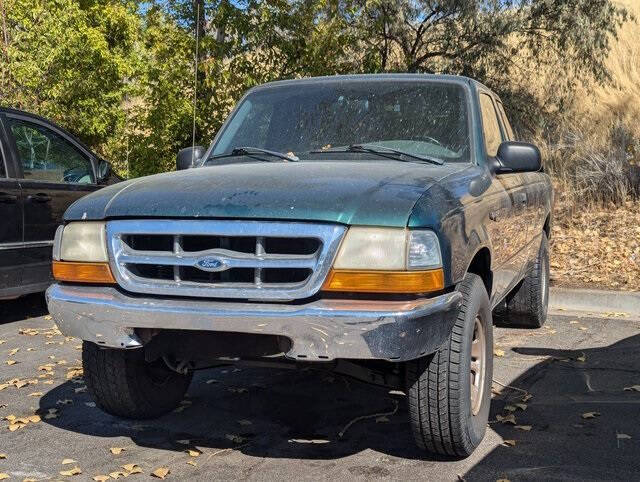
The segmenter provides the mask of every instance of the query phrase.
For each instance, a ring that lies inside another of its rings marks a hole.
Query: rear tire
[[[463,294],[463,302],[448,341],[434,354],[407,363],[406,369],[410,422],[413,434],[418,446],[435,454],[456,457],[466,457],[472,453],[484,437],[490,408],[493,365],[493,350],[492,317],[485,285],[480,277],[474,274],[468,274],[456,289]]]
[[[176,408],[188,389],[193,373],[183,375],[169,369],[161,359],[151,363],[145,361],[143,349],[126,350],[102,348],[92,342],[83,341],[82,357],[85,382],[98,407],[110,414],[126,418],[137,419],[155,418]]]
[[[507,296],[506,306],[500,311],[499,316],[504,326],[528,328],[541,328],[546,321],[548,308],[550,271],[549,256],[549,247],[547,235],[543,231],[541,243],[533,268],[525,277],[517,288]]]

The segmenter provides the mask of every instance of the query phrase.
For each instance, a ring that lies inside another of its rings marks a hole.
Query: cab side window
[[[38,124],[20,119],[10,119],[11,132],[14,138],[17,148],[19,160],[22,165],[25,179],[61,183],[72,183],[89,184],[94,183],[94,175],[91,162],[84,154],[66,139],[52,130]]]
[[[514,132],[510,123],[508,119],[502,103],[498,100],[497,104],[500,115],[503,122],[503,125],[505,128],[508,139],[512,141],[515,140]]]
[[[5,165],[4,157],[4,153],[2,147],[2,145],[0,145],[0,178],[5,178],[7,175]]]
[[[499,145],[503,142],[502,136],[495,108],[492,100],[490,96],[484,93],[480,93],[480,104],[482,116],[486,152],[488,156],[495,157],[497,153]]]

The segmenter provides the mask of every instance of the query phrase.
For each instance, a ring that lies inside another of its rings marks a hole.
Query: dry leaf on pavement
[[[532,428],[532,426],[530,425],[516,425],[515,428],[522,431],[530,431]]]
[[[618,440],[623,439],[631,439],[632,437],[627,434],[622,433],[618,433],[617,432],[616,437]]]
[[[229,440],[237,444],[240,444],[246,441],[246,438],[238,435],[232,434],[226,434],[225,437]]]
[[[78,475],[82,473],[82,470],[78,467],[77,467],[72,468],[72,469],[64,471],[59,471],[60,475],[67,476],[73,476]]]
[[[105,482],[111,478],[107,475],[97,475],[91,478],[97,482]]]
[[[196,462],[192,460],[189,460],[186,462],[188,465],[195,466],[193,467],[197,466],[197,462]]]
[[[118,479],[121,477],[127,477],[127,473],[126,473],[122,471],[116,471],[112,472],[108,475],[113,479]]]
[[[140,466],[139,465],[135,463],[130,463],[132,464],[126,464],[121,466],[128,474],[126,475],[138,474],[136,473],[141,473],[143,472]]]
[[[503,357],[505,355],[505,351],[501,349],[496,349],[498,348],[494,349],[494,356],[499,357]]]
[[[4,473],[0,473],[0,480],[4,480],[9,478],[10,476],[8,474]]]
[[[511,414],[506,416],[498,415],[496,417],[497,420],[503,423],[510,423],[514,425],[516,425],[515,415]]]
[[[586,412],[582,414],[582,418],[585,419],[592,419],[597,417],[601,415],[600,414],[599,412]]]
[[[189,449],[185,452],[187,453],[192,457],[198,457],[202,453],[200,450],[196,449]]]
[[[124,448],[116,447],[112,447],[108,450],[114,455],[119,455],[122,451],[126,450]]]
[[[164,467],[160,467],[152,472],[151,475],[158,478],[163,479],[167,476],[170,472],[169,468]]]
[[[61,463],[62,465],[73,464],[77,462],[73,459],[67,458],[68,459],[64,459]]]
[[[633,391],[640,392],[640,385],[631,385],[633,386],[625,387],[624,386],[624,391]]]
[[[505,439],[507,440],[503,440],[503,445],[512,447],[516,445],[516,440],[510,439]]]

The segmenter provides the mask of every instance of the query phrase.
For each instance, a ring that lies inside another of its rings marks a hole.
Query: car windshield
[[[467,104],[464,88],[456,84],[433,81],[389,81],[362,80],[332,81],[323,82],[306,82],[286,84],[254,91],[243,100],[217,140],[206,163],[207,165],[246,161],[248,156],[283,162],[287,159],[274,159],[265,153],[233,151],[239,147],[252,147],[292,155],[302,161],[330,159],[361,160],[382,160],[402,157],[402,160],[420,162],[417,158],[391,152],[391,149],[419,156],[434,158],[447,162],[469,162],[470,156]],[[355,145],[366,145],[367,150],[348,148]],[[371,153],[378,147],[379,155]]]

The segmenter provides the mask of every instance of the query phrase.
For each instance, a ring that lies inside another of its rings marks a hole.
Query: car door
[[[526,263],[531,264],[536,258],[540,244],[539,237],[542,233],[545,216],[544,205],[544,197],[546,190],[546,185],[540,173],[534,172],[528,172],[520,174],[523,180],[523,186],[526,196],[526,203],[524,215],[524,221],[527,227],[527,232],[525,242],[527,248]],[[501,101],[497,99],[496,103],[503,128],[509,140],[515,140],[515,136]]]
[[[495,260],[494,281],[494,296],[498,299],[502,298],[515,284],[519,279],[525,263],[527,228],[525,220],[526,195],[523,177],[518,173],[506,173],[493,176],[493,185],[502,194],[496,197],[495,206],[490,207],[488,230],[492,241]],[[495,157],[499,146],[506,138],[498,119],[498,115],[492,96],[488,92],[480,91],[479,96],[485,146],[485,151],[488,158]]]
[[[23,202],[24,224],[24,245],[23,256],[25,260],[22,284],[42,283],[51,280],[51,250],[56,229],[62,222],[63,215],[69,205],[79,198],[97,189],[95,169],[93,156],[61,130],[39,118],[20,113],[7,113],[8,133],[19,172]]]
[[[21,285],[21,267],[22,261],[21,256],[23,217],[20,185],[16,176],[15,168],[8,155],[7,140],[3,126],[2,113],[0,113],[0,220],[0,278],[0,298],[7,296],[13,296],[15,290]]]

